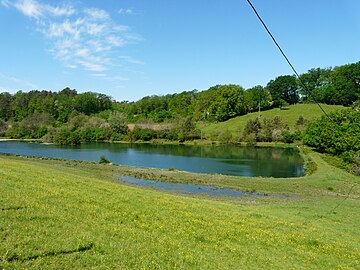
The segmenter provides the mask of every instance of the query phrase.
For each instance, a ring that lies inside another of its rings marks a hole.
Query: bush
[[[340,156],[347,151],[360,151],[360,113],[355,110],[357,109],[347,109],[329,115],[330,119],[324,116],[320,119],[310,124],[305,132],[303,140],[306,145],[313,147],[320,152],[324,152]]]
[[[130,133],[131,140],[134,141],[140,140],[145,141],[149,141],[152,139],[157,137],[156,131],[149,129],[145,128],[145,129],[137,127],[135,127]]]
[[[103,155],[101,155],[99,161],[100,164],[107,164],[112,163]]]
[[[81,138],[79,133],[77,130],[72,132],[70,129],[66,128],[62,128],[59,133],[55,135],[54,140],[55,143],[66,145],[73,145],[80,144],[81,140]]]
[[[292,143],[294,142],[296,138],[296,134],[295,133],[291,133],[286,131],[282,133],[282,141],[285,143]]]
[[[330,119],[324,116],[320,119],[310,124],[306,130],[303,139],[304,144],[312,147],[319,152],[328,153],[342,158],[342,159],[348,166],[353,173],[358,174],[360,165],[360,124],[360,114],[357,107],[352,108],[333,113],[329,115]]]

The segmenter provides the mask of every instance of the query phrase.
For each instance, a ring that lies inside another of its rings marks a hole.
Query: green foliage
[[[6,131],[8,127],[6,123],[6,122],[1,119],[0,120],[0,136],[4,136]]]
[[[93,93],[91,92],[87,92],[82,94],[78,94],[74,99],[74,108],[78,111],[85,114],[86,115],[97,113],[101,111],[107,110],[111,108],[112,104],[111,98],[103,94]]]
[[[72,131],[68,128],[63,126],[55,136],[54,138],[54,142],[58,144],[69,145],[75,145],[80,144],[81,140],[80,132],[76,130],[77,131]]]
[[[201,120],[209,120],[224,121],[235,116],[244,114],[246,113],[245,96],[245,91],[242,87],[235,85],[219,85],[214,87],[213,87],[208,90],[203,92],[199,95],[195,105],[196,109],[201,113],[196,116]]]
[[[250,135],[254,135],[250,137],[250,139],[251,141],[255,139],[255,141],[259,141],[259,135],[262,128],[262,126],[259,118],[258,117],[254,119],[251,119],[247,122],[245,127],[244,130],[244,137],[248,137]]]
[[[276,116],[272,119],[266,118],[265,116],[262,120],[258,117],[249,120],[246,124],[244,129],[243,136],[244,140],[250,145],[254,144],[254,142],[278,142],[282,141],[286,143],[292,143],[295,139],[295,135],[289,132],[289,126],[283,122],[279,116]]]
[[[81,141],[95,140],[110,140],[114,138],[128,138],[128,123],[137,124],[149,121],[165,125],[173,125],[172,129],[166,128],[161,132],[156,131],[156,138],[165,138],[181,141],[201,137],[199,132],[193,125],[206,122],[222,122],[247,114],[253,118],[249,113],[258,111],[258,116],[275,107],[279,107],[283,110],[288,109],[299,101],[299,93],[301,93],[303,101],[310,102],[315,100],[329,104],[337,104],[350,105],[359,100],[360,90],[360,62],[334,68],[320,69],[312,69],[300,76],[307,87],[306,91],[294,76],[280,76],[269,82],[265,88],[259,85],[251,88],[246,91],[241,86],[232,84],[224,85],[217,85],[203,91],[195,90],[161,96],[147,96],[135,102],[122,101],[117,102],[107,95],[90,92],[78,94],[75,89],[66,88],[59,92],[43,91],[34,90],[27,93],[20,91],[13,95],[6,92],[0,94],[0,117],[5,123],[2,127],[1,134],[6,134],[13,138],[38,138],[46,136],[47,139],[55,138],[56,132],[52,128],[69,128],[71,132],[78,132]],[[263,122],[262,132],[255,135],[256,141],[277,141],[283,139],[282,132],[274,130],[271,123]],[[295,128],[295,133],[285,135],[285,141],[300,139],[307,124],[304,118],[296,125],[290,120],[290,126]],[[239,138],[246,123],[235,127],[226,127],[234,138]],[[202,133],[206,138],[212,137],[218,139],[219,132],[213,131],[207,133]],[[43,123],[40,115],[50,115],[51,123]],[[302,110],[301,114],[311,121],[312,116],[307,115]],[[180,119],[189,119],[182,123],[178,123]],[[140,135],[147,139],[150,135]],[[285,122],[288,117],[282,115]]]
[[[130,133],[131,142],[132,141],[138,141],[136,140],[145,141],[149,141],[154,138],[156,138],[157,134],[155,130],[144,128],[135,127]]]
[[[226,130],[225,130],[221,132],[220,133],[218,136],[218,141],[220,141],[222,143],[226,144],[233,143],[234,141],[234,139],[231,133]]]
[[[331,120],[324,116],[320,119],[310,124],[304,136],[304,142],[319,151],[337,155],[341,155],[348,151],[360,151],[360,113],[357,108],[352,108],[333,113],[328,116],[332,119]]]
[[[294,104],[298,103],[299,99],[299,89],[298,82],[295,76],[286,75],[284,76],[280,76],[278,77],[274,80],[272,80],[268,83],[266,88],[268,89],[272,96],[272,98],[274,102],[274,106],[283,106],[284,101],[288,103],[289,104]]]
[[[4,93],[0,93],[0,119],[6,121],[12,117],[13,117],[12,110],[12,103],[14,98],[11,94],[7,92],[2,92]]]
[[[334,102],[333,104],[340,104],[345,106],[349,106],[359,99],[360,95],[360,60],[359,62],[347,65],[342,66],[335,68],[334,72],[331,75],[332,82],[332,86],[334,90],[334,95],[331,96]]]
[[[128,131],[128,122],[126,117],[125,114],[117,111],[112,111],[114,112],[110,112],[108,120],[112,133],[126,134]]]
[[[99,160],[99,164],[107,164],[112,163],[103,155],[101,155]]]
[[[300,75],[301,80],[305,84],[306,88],[300,83],[300,92],[302,96],[303,101],[314,101],[326,103],[330,101],[326,99],[332,98],[324,93],[327,93],[331,84],[331,73],[333,72],[332,68],[321,69],[320,67],[316,69],[312,69],[305,73]]]
[[[353,107],[353,108],[340,111],[329,115],[330,119],[325,116],[309,125],[304,135],[303,140],[305,144],[315,148],[318,152],[323,152],[342,157],[344,162],[348,164],[351,164],[353,173],[358,173],[359,164],[360,142],[360,112],[359,107]]]
[[[245,103],[247,108],[247,112],[252,112],[260,110],[265,110],[270,108],[272,104],[272,98],[270,93],[267,88],[261,87],[263,86],[258,85],[249,89],[245,92]]]

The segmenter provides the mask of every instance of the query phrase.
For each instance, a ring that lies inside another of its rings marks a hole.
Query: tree
[[[114,111],[110,113],[108,120],[108,122],[113,133],[126,134],[128,131],[128,124],[127,119],[125,114],[120,112]]]
[[[4,136],[5,133],[8,127],[6,123],[1,118],[0,121],[0,136]]]
[[[224,121],[236,116],[241,115],[246,113],[245,98],[245,90],[241,86],[235,85],[217,85],[204,92],[200,93],[197,99],[195,107],[195,114],[199,120],[209,120]]]
[[[288,103],[289,104],[295,104],[299,102],[299,88],[297,80],[295,76],[286,75],[284,76],[280,76],[278,77],[274,80],[272,80],[268,83],[266,88],[269,90],[273,99],[275,107],[276,106],[282,106],[282,105],[284,101]]]
[[[249,136],[253,135],[255,139],[255,141],[258,141],[259,139],[259,135],[261,131],[262,127],[259,117],[254,118],[256,119],[251,119],[247,122],[243,133],[245,138],[249,137]]]
[[[12,117],[12,106],[13,98],[11,94],[7,92],[2,92],[4,93],[0,93],[0,119],[2,119],[6,121],[10,118]]]
[[[304,143],[314,148],[320,152],[324,152],[336,155],[342,155],[347,152],[352,151],[360,151],[360,118],[359,107],[355,106],[355,107],[330,114],[330,120],[328,117],[324,116],[320,119],[310,124],[306,130],[304,137]]]
[[[272,104],[272,100],[270,92],[265,88],[259,85],[257,85],[247,90],[245,94],[245,102],[248,113],[249,112],[257,111],[260,108],[262,110],[270,108]]]
[[[14,99],[12,105],[12,113],[16,121],[20,121],[25,118],[28,114],[28,100],[29,102],[28,96],[27,94],[21,91],[19,91],[15,94]]]
[[[331,85],[332,82],[331,75],[334,69],[330,68],[321,69],[320,67],[315,69],[311,69],[306,73],[300,75],[301,81],[305,84],[306,88],[300,83],[300,93],[304,101],[314,101],[328,103],[326,99],[328,95],[323,95],[329,90],[325,89]]]
[[[337,102],[333,104],[338,104],[346,106],[350,105],[360,98],[360,61],[352,64],[345,65],[335,68],[334,72],[331,74],[332,84],[334,90],[334,94],[333,96],[336,101]]]
[[[90,92],[85,92],[87,93],[78,94],[74,99],[74,108],[78,111],[83,113],[86,115],[94,114],[104,110],[110,109],[112,105],[111,106],[112,103],[111,98],[103,94],[94,93]]]

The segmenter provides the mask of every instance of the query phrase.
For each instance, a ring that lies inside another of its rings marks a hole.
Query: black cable
[[[256,9],[253,5],[250,0],[246,0],[251,7],[262,24],[267,32],[270,36],[277,47],[291,68],[309,96],[313,95],[312,94],[309,90],[307,86],[300,77],[298,73],[284,52],[276,40],[259,14]],[[332,212],[348,199],[353,189],[357,184],[354,184],[350,189],[344,200],[337,204],[329,213]],[[317,101],[313,96],[313,98],[314,102],[318,105],[321,110],[325,115],[332,123],[337,124],[325,111]],[[348,144],[347,140],[344,141]]]
[[[300,77],[298,73],[284,52],[276,40],[259,14],[256,9],[253,5],[250,0],[247,0],[248,4],[250,5],[257,17],[260,21],[264,27],[267,32],[270,36],[277,47],[291,68],[302,85],[304,89],[310,97],[312,95],[307,86]],[[331,122],[334,122],[317,101],[314,97],[312,97],[314,101],[319,107],[321,110]]]

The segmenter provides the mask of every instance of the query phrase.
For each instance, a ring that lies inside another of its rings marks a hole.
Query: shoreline
[[[139,144],[170,145],[176,145],[199,146],[224,146],[228,145],[242,147],[253,147],[257,148],[258,147],[290,148],[299,148],[300,144],[296,143],[271,142],[258,142],[253,145],[249,145],[245,142],[231,143],[225,143],[217,141],[203,140],[184,141],[184,142],[155,139],[157,140],[145,141],[137,141],[133,142],[129,141],[105,141],[83,142],[78,145],[85,144],[99,143],[118,144]],[[20,139],[4,138],[0,138],[0,142],[14,141],[25,142],[34,142],[44,144],[49,144],[62,145],[60,144],[44,142],[43,143],[42,139]],[[65,146],[69,144],[65,144]]]

